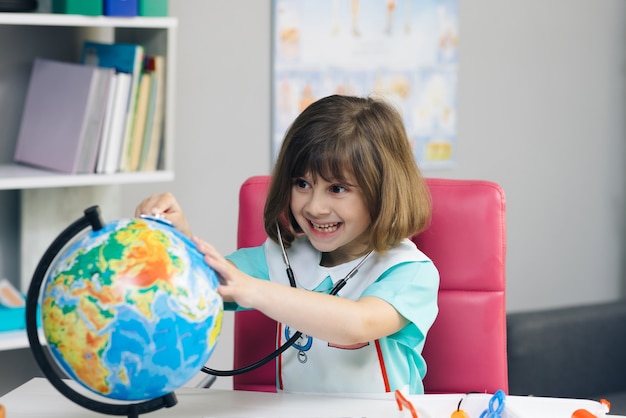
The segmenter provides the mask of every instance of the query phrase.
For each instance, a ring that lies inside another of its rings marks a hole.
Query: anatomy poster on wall
[[[313,101],[332,94],[341,94],[382,96],[395,104],[402,114],[416,160],[423,169],[452,167],[454,163],[457,134],[457,102],[458,0],[273,0],[273,94],[272,149],[275,158],[287,128],[298,114]]]

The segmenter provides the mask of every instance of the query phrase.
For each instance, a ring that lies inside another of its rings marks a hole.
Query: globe
[[[118,220],[104,224],[101,229],[88,231],[67,244],[53,260],[43,282],[39,304],[41,324],[51,357],[68,376],[93,392],[111,399],[128,401],[152,399],[165,395],[182,386],[201,370],[213,351],[220,332],[223,312],[222,299],[217,292],[218,280],[216,273],[204,262],[202,255],[188,238],[168,224],[150,219],[137,218]]]

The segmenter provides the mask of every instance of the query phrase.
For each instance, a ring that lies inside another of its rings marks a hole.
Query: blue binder
[[[138,0],[104,0],[104,15],[109,16],[138,16]]]

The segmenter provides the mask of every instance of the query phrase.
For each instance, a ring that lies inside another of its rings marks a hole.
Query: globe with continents
[[[202,255],[188,238],[164,222],[150,219],[136,218],[107,222],[101,230],[90,230],[66,246],[54,260],[45,278],[40,301],[42,327],[51,355],[66,374],[93,392],[108,398],[127,401],[151,399],[165,395],[182,386],[201,370],[213,351],[221,328],[223,308],[222,299],[217,292],[218,280],[216,273],[204,262]]]

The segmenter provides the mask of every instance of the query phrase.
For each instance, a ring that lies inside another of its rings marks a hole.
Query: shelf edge
[[[65,187],[128,184],[166,182],[174,180],[174,171],[168,171],[119,173],[109,175],[101,174],[81,174],[73,175],[50,172],[42,170],[20,168],[18,173],[14,176],[5,174],[6,172],[15,170],[14,166],[0,165],[0,190],[12,190]],[[21,171],[25,175],[19,175]]]
[[[171,16],[163,17],[147,17],[143,16],[125,17],[95,16],[74,15],[68,14],[40,13],[0,13],[0,25],[21,25],[26,26],[30,25],[43,26],[93,27],[116,27],[164,29],[177,27],[178,22],[176,18]]]

